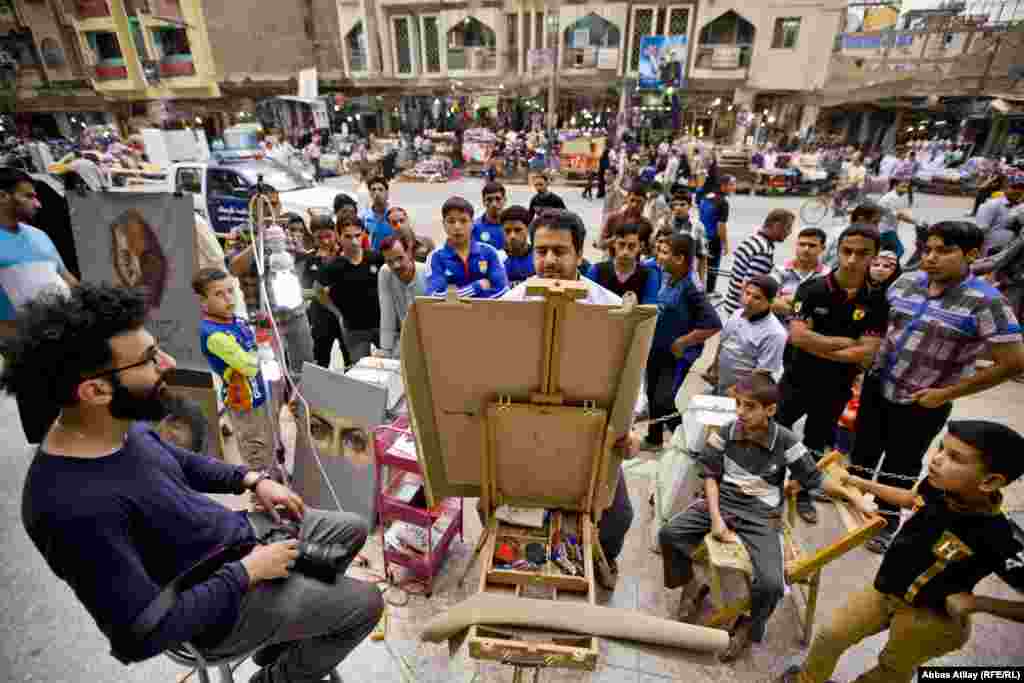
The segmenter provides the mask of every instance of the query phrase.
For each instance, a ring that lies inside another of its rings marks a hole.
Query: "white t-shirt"
[[[898,219],[895,212],[909,207],[909,199],[906,194],[901,195],[894,189],[886,194],[878,201],[878,205],[882,208],[883,213],[879,223],[880,233],[886,233],[896,231],[898,226]]]

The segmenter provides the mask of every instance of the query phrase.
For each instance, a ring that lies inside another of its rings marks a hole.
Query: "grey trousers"
[[[744,516],[733,514],[722,508],[722,514],[726,523],[740,538],[749,554],[754,573],[751,588],[751,640],[759,643],[763,638],[767,622],[778,602],[784,595],[784,570],[782,545],[779,529],[768,522],[750,519],[749,512]],[[705,499],[699,499],[688,508],[672,517],[661,529],[658,536],[664,567],[665,587],[672,589],[688,583],[694,578],[691,556],[711,529],[711,520]]]
[[[301,527],[300,539],[323,544],[347,545],[351,551],[334,584],[330,585],[294,572],[285,579],[261,582],[253,586],[243,598],[238,621],[230,634],[209,652],[214,656],[241,655],[273,643],[289,642],[294,644],[269,668],[269,683],[312,683],[321,681],[358,645],[371,633],[381,617],[385,606],[376,585],[345,577],[343,572],[365,543],[369,528],[360,517],[352,514],[307,508]],[[266,513],[249,513],[249,519],[258,536],[265,534],[274,524]]]
[[[304,311],[299,314],[279,323],[280,331],[283,343],[289,371],[295,381],[300,383],[303,365],[307,361],[311,363],[315,362],[313,337],[308,319]]]
[[[371,355],[371,343],[379,346],[380,342],[380,333],[379,328],[364,330],[352,330],[344,329],[343,333],[345,344],[348,350],[350,363],[354,364],[363,358]]]

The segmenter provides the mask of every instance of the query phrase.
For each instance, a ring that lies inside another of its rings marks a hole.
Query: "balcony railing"
[[[367,68],[367,52],[364,50],[350,50],[348,54],[349,68],[351,72],[364,72]]]
[[[76,15],[79,19],[100,18],[111,16],[109,5],[107,0],[76,0],[75,7]]]
[[[752,46],[727,45],[723,46],[698,46],[695,68],[699,69],[722,70],[746,69],[751,65]]]
[[[597,68],[597,48],[590,47],[588,48],[567,48],[563,49],[563,54],[562,69],[593,69]]]
[[[497,68],[498,58],[497,48],[491,47],[470,47],[468,48],[448,48],[447,54],[448,60],[448,71],[492,72]]]
[[[127,66],[123,65],[107,64],[98,64],[94,66],[95,79],[103,81],[127,79],[128,75]]]
[[[189,76],[193,76],[196,72],[193,59],[191,55],[175,55],[166,57],[159,63],[159,71],[161,78],[167,78]]]

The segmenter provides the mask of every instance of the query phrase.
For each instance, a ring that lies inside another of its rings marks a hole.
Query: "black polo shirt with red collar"
[[[812,278],[802,283],[798,288],[794,296],[792,320],[800,320],[806,323],[813,332],[829,337],[845,337],[856,339],[866,336],[883,336],[887,328],[889,305],[884,292],[871,290],[866,281],[851,299],[847,293],[837,282],[834,271],[825,276]],[[790,342],[787,347],[785,369],[787,376],[816,382],[823,381],[851,382],[860,369],[858,365],[825,359],[797,348]]]

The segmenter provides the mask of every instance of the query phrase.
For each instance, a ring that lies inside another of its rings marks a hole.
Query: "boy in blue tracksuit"
[[[473,206],[464,198],[455,196],[448,199],[442,206],[442,216],[447,237],[446,244],[432,253],[429,260],[426,295],[444,295],[451,284],[457,287],[459,297],[500,298],[507,290],[507,276],[498,251],[489,245],[473,241],[471,237]]]
[[[719,316],[690,275],[694,244],[690,236],[677,233],[664,237],[658,245],[658,260],[664,274],[661,288],[658,295],[658,316],[647,365],[645,378],[651,421],[675,412],[675,397],[691,366],[702,353],[704,342],[720,331],[722,326]],[[677,418],[666,423],[651,423],[644,444],[644,448],[657,450],[662,446],[663,428],[666,424],[671,432],[681,421]]]
[[[482,198],[484,205],[484,213],[474,222],[472,232],[472,241],[485,243],[499,251],[504,250],[504,239],[503,226],[500,218],[506,199],[506,189],[498,182],[487,182],[483,188],[482,193]]]
[[[504,210],[500,217],[505,239],[505,255],[503,263],[507,277],[509,290],[535,274],[535,267],[533,250],[530,243],[529,226],[529,210],[516,204]]]

